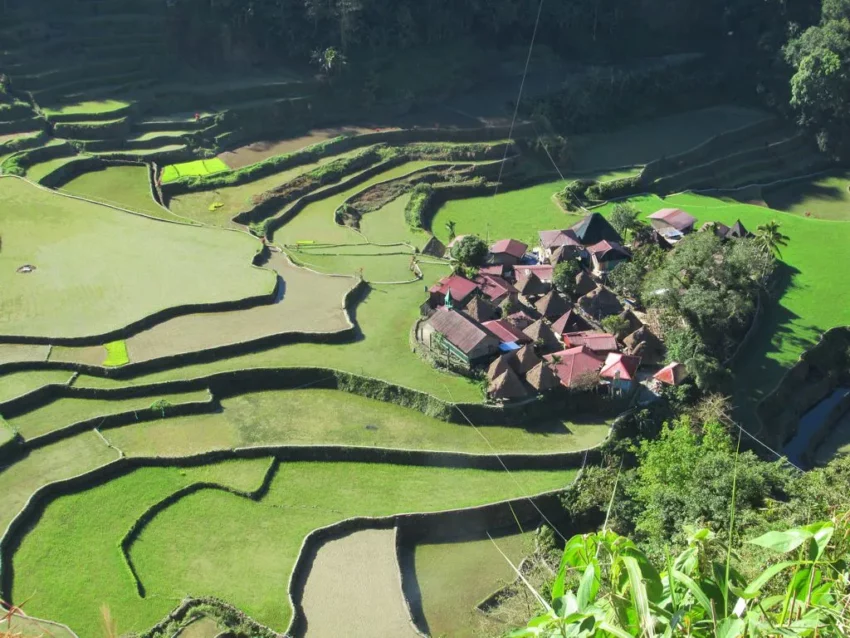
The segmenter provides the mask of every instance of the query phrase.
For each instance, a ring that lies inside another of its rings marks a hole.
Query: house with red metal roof
[[[496,305],[499,305],[509,298],[516,298],[517,293],[517,289],[503,278],[493,275],[479,275],[478,274],[473,281],[479,288],[484,296]]]
[[[608,272],[618,265],[631,259],[631,254],[628,249],[616,242],[611,242],[607,240],[603,240],[588,247],[587,250],[590,255],[593,269],[596,273],[603,273]]]
[[[562,386],[569,388],[575,387],[580,382],[597,373],[602,367],[604,363],[603,358],[584,346],[579,346],[557,352],[543,357],[546,362],[550,364],[558,377]]]
[[[637,381],[637,371],[640,365],[640,358],[619,353],[609,353],[600,372],[600,377],[609,381],[613,389],[627,393],[631,391]]]
[[[533,272],[543,283],[551,283],[555,266],[548,264],[539,264],[537,265],[522,265],[515,267],[515,276],[518,283],[530,276]]]
[[[462,313],[444,306],[439,308],[424,322],[420,324],[417,330],[417,339],[426,345],[433,351],[444,355],[453,362],[468,366],[474,364],[499,352],[500,340],[488,330]]]
[[[497,242],[490,247],[490,253],[488,261],[494,264],[500,264],[513,266],[519,263],[525,255],[529,245],[514,239],[505,239]]]
[[[433,308],[444,305],[448,293],[456,307],[464,307],[480,289],[478,284],[459,275],[451,275],[451,276],[440,279],[438,283],[429,288],[429,305]]]
[[[532,339],[526,335],[517,327],[505,319],[489,321],[485,322],[481,325],[499,338],[502,343],[517,343],[521,345],[531,343]]]
[[[667,385],[676,386],[680,385],[688,376],[688,372],[684,364],[676,362],[672,362],[655,374],[653,378],[662,383]]]
[[[670,244],[676,243],[686,234],[692,232],[696,223],[696,218],[685,212],[680,209],[672,208],[666,208],[658,211],[648,216],[651,225],[658,233],[662,237]]]
[[[547,230],[538,232],[540,250],[544,259],[551,260],[553,253],[560,250],[560,256],[565,257],[571,255],[577,256],[581,252],[582,244],[571,229],[563,229],[561,230]],[[559,249],[566,248],[566,251]]]
[[[564,333],[562,336],[564,343],[569,347],[585,346],[596,354],[604,354],[618,351],[618,344],[614,335],[608,333],[580,331],[582,332]]]

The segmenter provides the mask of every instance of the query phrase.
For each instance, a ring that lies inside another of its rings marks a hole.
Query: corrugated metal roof
[[[498,342],[497,338],[480,325],[461,313],[443,306],[436,311],[426,322],[456,347],[465,354],[469,354],[474,348],[487,339]]]

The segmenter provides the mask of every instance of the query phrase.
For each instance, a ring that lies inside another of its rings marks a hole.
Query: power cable
[[[538,513],[541,517],[564,542],[568,540],[548,518],[537,505],[533,499],[529,496],[524,488],[507,466],[496,449],[489,440],[469,418],[454,400],[454,398],[448,387],[443,384],[450,397],[455,408],[473,429],[485,442],[493,452],[495,457],[504,470],[511,478],[520,490],[522,497],[526,499]],[[517,521],[517,525],[521,527],[512,506],[508,503]]]
[[[494,191],[495,196],[498,192],[499,185],[502,177],[504,167],[512,141],[513,132],[515,125],[527,75],[540,20],[544,0],[540,0],[534,28],[524,69],[517,99],[509,131],[508,140],[505,147],[505,152],[501,163],[497,180]]]

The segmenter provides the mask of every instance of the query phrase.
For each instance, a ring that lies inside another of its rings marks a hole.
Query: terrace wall
[[[800,418],[840,386],[850,383],[850,327],[839,327],[826,331],[816,345],[802,354],[799,361],[784,376],[776,388],[760,402],[757,408],[757,415],[761,423],[761,429],[756,435],[770,447],[778,450],[797,433]],[[836,423],[848,406],[841,405],[829,416],[819,435],[812,440],[807,455],[811,455],[829,433],[830,427]]]

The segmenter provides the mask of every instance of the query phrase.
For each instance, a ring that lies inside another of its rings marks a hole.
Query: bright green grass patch
[[[95,100],[80,102],[63,106],[59,108],[42,108],[43,112],[49,117],[52,115],[82,115],[108,113],[115,111],[120,111],[128,107],[130,104],[124,101],[109,99],[103,100]]]
[[[538,231],[565,228],[577,223],[582,217],[565,213],[554,201],[553,195],[564,187],[564,181],[558,180],[518,190],[504,192],[497,195],[449,201],[439,209],[432,222],[431,230],[444,244],[450,240],[446,224],[450,221],[455,222],[455,234],[478,234],[483,238],[495,241],[504,238],[513,238],[535,246],[539,242]],[[634,175],[633,171],[596,174],[595,179],[606,181]],[[576,178],[567,175],[568,180]]]
[[[206,390],[188,393],[172,394],[150,397],[137,397],[125,399],[101,399],[63,398],[52,402],[37,410],[21,415],[10,420],[11,425],[18,430],[25,439],[36,437],[81,421],[127,412],[137,412],[156,411],[155,404],[160,401],[165,401],[172,405],[194,402],[207,401],[209,397]]]
[[[504,552],[514,565],[519,565],[523,558],[533,551],[533,539],[530,535],[517,535],[459,543],[430,544],[418,545],[415,549],[415,573],[421,594],[423,610],[431,635],[458,638],[471,638],[484,635],[497,635],[505,628],[491,626],[475,608],[478,603],[498,589],[514,581],[517,575],[499,551]]]
[[[280,367],[328,367],[377,378],[427,392],[444,400],[458,402],[480,402],[482,398],[479,387],[469,379],[439,371],[431,367],[410,351],[408,339],[409,331],[419,315],[419,307],[426,297],[421,281],[411,284],[376,286],[356,308],[356,320],[364,338],[349,344],[296,344],[203,364],[183,367],[122,381],[82,376],[76,382],[81,387],[117,387],[178,379],[196,378],[214,373],[251,368]],[[422,264],[425,282],[435,281],[450,272],[448,267],[426,264]]]
[[[850,224],[802,217],[757,206],[692,194],[683,194],[662,199],[653,195],[629,199],[646,215],[668,206],[680,208],[697,217],[698,225],[707,221],[718,221],[731,226],[738,218],[750,230],[755,231],[757,226],[771,220],[781,222],[781,231],[790,238],[788,247],[782,250],[782,264],[777,277],[779,285],[785,285],[781,299],[768,301],[758,332],[735,365],[737,404],[744,408],[741,417],[753,424],[752,407],[773,389],[787,369],[796,362],[802,352],[812,346],[821,333],[833,327],[850,324],[850,305],[833,302],[847,291],[846,273],[850,272]]]
[[[139,599],[116,544],[139,514],[175,490],[196,480],[216,480],[202,475],[204,468],[184,469],[144,468],[96,488],[61,498],[48,505],[38,524],[24,539],[14,558],[14,600],[23,600],[38,592],[29,602],[29,612],[64,622],[81,635],[96,635],[99,630],[99,610],[102,603],[108,604],[121,632],[144,630],[165,615],[185,593],[220,596],[278,631],[284,631],[292,614],[286,602],[288,580],[304,537],[314,529],[354,516],[385,516],[405,512],[430,511],[471,506],[566,487],[574,478],[576,472],[495,472],[370,464],[284,463],[260,503],[230,494],[207,490],[180,500],[152,520],[130,552],[149,597]]]
[[[122,340],[117,341],[105,344],[106,356],[103,365],[107,367],[116,367],[125,365],[131,362],[127,350],[126,342]]]
[[[42,370],[36,371],[19,372],[0,376],[0,403],[10,400],[29,393],[50,384],[59,384],[66,385],[74,375],[70,372],[65,370]]]
[[[258,248],[257,240],[246,235],[186,225],[172,224],[121,213],[110,208],[49,192],[17,178],[0,178],[0,197],[5,204],[0,211],[0,225],[3,229],[3,249],[0,253],[0,287],[3,291],[3,312],[0,316],[0,334],[46,337],[81,337],[107,333],[166,309],[187,304],[206,304],[237,300],[270,292],[277,280],[273,273],[253,267],[250,263]],[[23,264],[34,264],[36,271],[25,275],[15,272]]]
[[[316,162],[299,166],[276,173],[258,180],[235,186],[231,186],[179,195],[171,199],[168,207],[175,213],[208,225],[231,227],[231,219],[239,213],[251,207],[253,197],[290,181],[300,175],[316,169],[331,161],[352,155],[345,154],[323,158]],[[212,205],[222,204],[213,210]]]
[[[222,172],[230,170],[224,162],[218,158],[206,159],[168,165],[163,170],[161,178],[163,183],[167,183],[175,180],[181,177],[194,176],[200,176]]]
[[[154,624],[177,604],[174,600],[144,600],[139,598],[118,545],[135,520],[150,507],[181,488],[199,482],[212,482],[245,491],[258,489],[268,466],[267,458],[247,461],[235,461],[191,468],[154,468],[139,470],[93,489],[59,499],[48,505],[45,518],[24,538],[20,550],[13,556],[16,577],[13,586],[14,600],[30,600],[29,613],[34,614],[37,607],[45,617],[67,624],[81,636],[100,636],[99,620],[101,604],[108,604],[122,634],[132,630],[143,630]]]
[[[589,415],[584,419],[574,415],[570,421],[556,418],[513,424],[505,427],[487,426],[479,429],[485,440],[472,428],[431,418],[418,411],[336,390],[307,389],[261,392],[223,399],[220,413],[181,417],[128,426],[108,431],[110,441],[130,456],[189,455],[215,449],[269,445],[335,445],[455,451],[488,454],[496,452],[547,453],[587,449],[602,443],[610,428],[604,420]],[[37,412],[50,409],[55,403]]]
[[[801,180],[796,180],[790,184],[766,188],[763,193],[766,203],[773,208],[791,213],[822,219],[844,221],[850,221],[850,171],[844,170],[824,175],[820,175]]]
[[[87,172],[73,179],[60,188],[64,192],[165,220],[184,222],[190,221],[171,213],[157,204],[152,198],[147,166],[110,166],[102,170]]]

